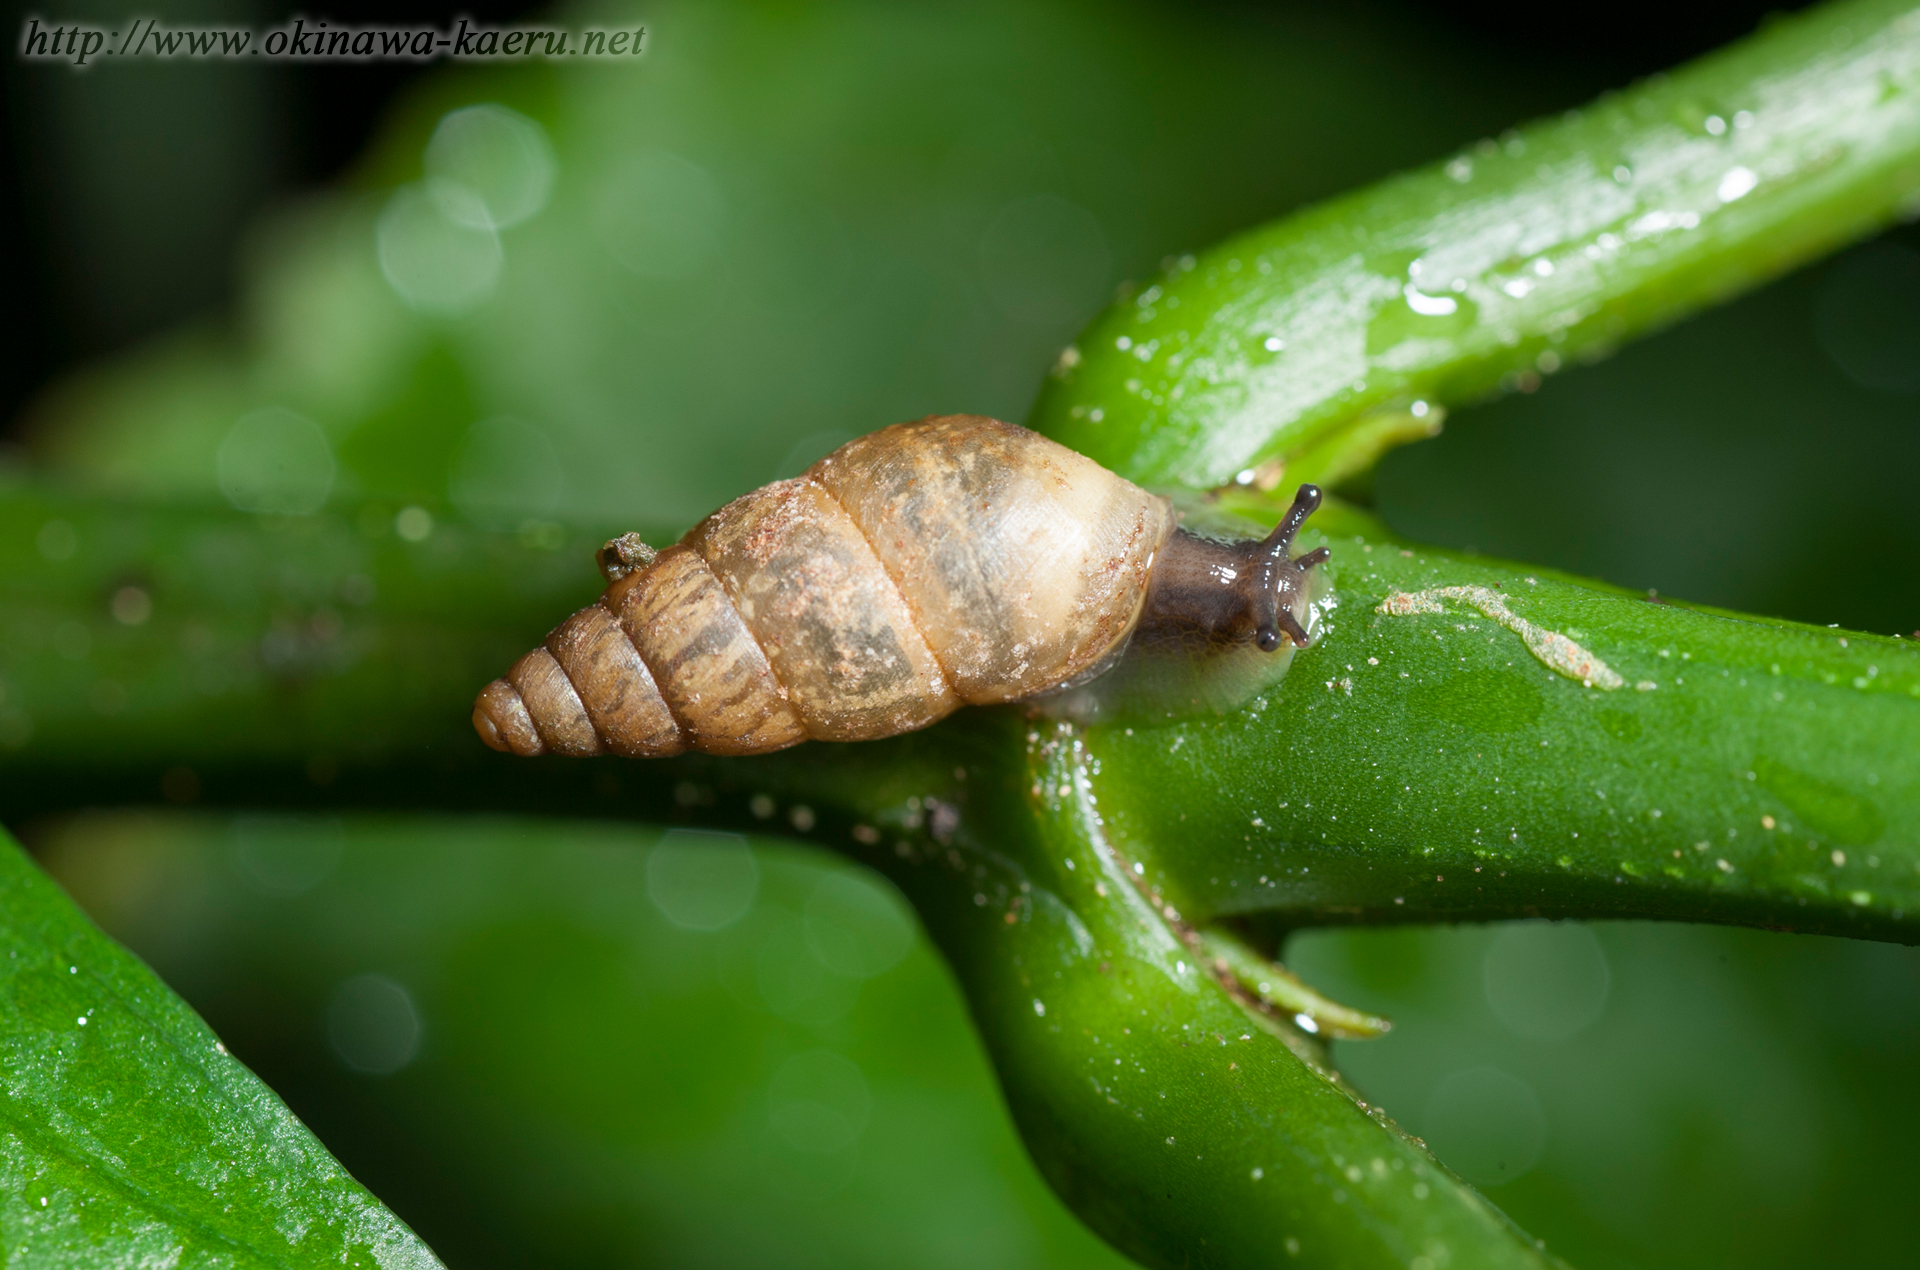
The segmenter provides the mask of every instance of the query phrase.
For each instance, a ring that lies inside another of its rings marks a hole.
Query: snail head
[[[1304,649],[1311,637],[1294,613],[1308,590],[1310,569],[1331,557],[1325,546],[1293,558],[1291,548],[1303,523],[1321,503],[1321,491],[1313,485],[1302,485],[1284,518],[1265,539],[1222,542],[1177,529],[1155,561],[1148,596],[1136,637],[1150,644],[1171,641],[1179,647],[1224,649],[1250,644],[1266,652],[1279,651],[1286,639]]]
[[[1307,592],[1309,570],[1330,558],[1331,550],[1324,546],[1296,557],[1290,555],[1294,539],[1305,520],[1319,507],[1323,497],[1318,486],[1303,484],[1285,516],[1266,538],[1258,543],[1252,571],[1251,605],[1255,622],[1255,641],[1264,652],[1279,649],[1283,632],[1297,647],[1307,647],[1311,638],[1293,613],[1296,601]]]

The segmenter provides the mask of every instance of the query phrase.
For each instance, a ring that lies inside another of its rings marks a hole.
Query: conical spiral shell
[[[1023,428],[978,416],[946,416],[890,427],[844,445],[798,478],[768,485],[721,508],[644,568],[621,578],[479,695],[473,722],[488,745],[518,754],[666,756],[691,748],[718,754],[759,754],[810,739],[870,740],[926,726],[964,705],[1030,697],[1093,674],[1124,645],[1142,609],[1153,558],[1175,525],[1170,506],[1082,456]]]

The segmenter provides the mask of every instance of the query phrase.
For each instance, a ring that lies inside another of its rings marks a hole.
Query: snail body
[[[479,695],[474,725],[488,746],[513,753],[662,757],[693,749],[718,754],[762,754],[808,740],[871,740],[927,726],[960,707],[1072,695],[1114,665],[1135,638],[1166,650],[1277,650],[1305,644],[1306,573],[1327,551],[1288,558],[1293,533],[1319,500],[1306,486],[1285,523],[1265,542],[1217,544],[1179,530],[1173,506],[1072,451],[1023,428],[978,416],[945,416],[890,427],[849,442],[795,479],[775,482],[729,503],[657,555],[631,535],[609,544],[599,557],[610,584],[597,603],[573,615]]]

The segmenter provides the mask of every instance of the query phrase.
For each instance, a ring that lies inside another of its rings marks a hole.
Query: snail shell
[[[869,740],[926,726],[962,706],[1022,700],[1084,680],[1110,664],[1127,643],[1147,605],[1154,563],[1177,533],[1172,506],[1070,450],[1019,426],[964,414],[893,426],[848,443],[795,479],[775,482],[726,505],[656,557],[631,538],[611,543],[601,557],[612,583],[597,603],[575,614],[478,696],[473,723],[487,745],[517,754],[668,756],[690,748],[718,754],[767,753],[808,739]]]

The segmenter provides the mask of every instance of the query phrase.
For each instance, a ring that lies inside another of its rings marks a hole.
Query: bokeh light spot
[[[787,1059],[774,1074],[768,1089],[769,1120],[776,1133],[789,1147],[798,1152],[826,1154],[854,1145],[867,1124],[872,1104],[865,1077],[856,1063],[836,1051],[821,1049],[797,1054]]]
[[[738,835],[679,829],[668,832],[648,855],[646,876],[649,898],[669,921],[685,930],[714,931],[726,928],[747,914],[758,888],[759,870],[750,848]]]
[[[1816,302],[1816,332],[1821,348],[1847,376],[1865,388],[1894,393],[1920,393],[1920,253],[1897,242],[1883,241],[1869,245],[1837,261],[1829,271]]]
[[[254,889],[271,896],[290,898],[311,890],[334,872],[343,854],[344,834],[338,820],[282,816],[245,816],[236,818],[231,829],[230,859],[236,871]]]
[[[552,516],[560,506],[564,480],[561,462],[550,439],[541,429],[512,418],[496,418],[475,423],[463,440],[453,462],[449,480],[449,498],[471,523],[487,529],[508,530],[528,519]]]
[[[423,156],[428,189],[446,216],[457,224],[496,231],[519,224],[538,214],[547,202],[558,169],[553,149],[539,123],[502,105],[489,103],[455,110],[440,120]]]
[[[1111,254],[1098,219],[1077,205],[1052,195],[1037,195],[1016,200],[1003,207],[988,224],[979,243],[980,279],[990,299],[1007,316],[1035,326],[1078,326],[1091,316],[1106,298],[1111,282]]]
[[[304,515],[318,511],[325,503],[335,481],[336,465],[331,446],[317,423],[282,406],[249,412],[233,424],[216,453],[216,474],[221,491],[236,508],[255,513]]]
[[[836,874],[822,878],[807,901],[803,920],[807,943],[822,964],[837,974],[852,978],[868,978],[881,974],[898,963],[912,947],[914,928],[901,900],[879,884],[854,875]]]
[[[663,151],[647,151],[633,156],[612,170],[594,201],[593,225],[598,241],[621,266],[642,278],[681,279],[697,273],[714,258],[727,205],[717,185],[704,170],[678,155]]]
[[[1487,1002],[1497,1017],[1517,1035],[1536,1040],[1562,1040],[1582,1032],[1599,1019],[1609,993],[1611,978],[1606,956],[1593,932],[1583,925],[1526,923],[1507,926],[1497,933],[1484,956],[1483,971]]]
[[[417,1055],[423,1027],[411,996],[401,984],[383,975],[365,974],[346,979],[337,990],[327,1012],[327,1036],[338,1058],[354,1071],[377,1075],[392,1074],[407,1066]]]
[[[496,233],[489,225],[470,223],[483,218],[477,194],[457,194],[443,188],[440,197],[430,196],[420,185],[410,185],[395,191],[376,223],[376,241],[381,271],[400,299],[419,313],[450,318],[471,311],[494,292],[503,269],[504,255]],[[465,212],[457,210],[462,198],[470,204]],[[456,205],[457,221],[444,209]]]
[[[1518,1180],[1538,1164],[1547,1142],[1547,1123],[1538,1098],[1527,1083],[1497,1068],[1483,1065],[1461,1070],[1443,1079],[1428,1098],[1423,1119],[1423,1135],[1442,1161],[1475,1185],[1490,1186]]]

